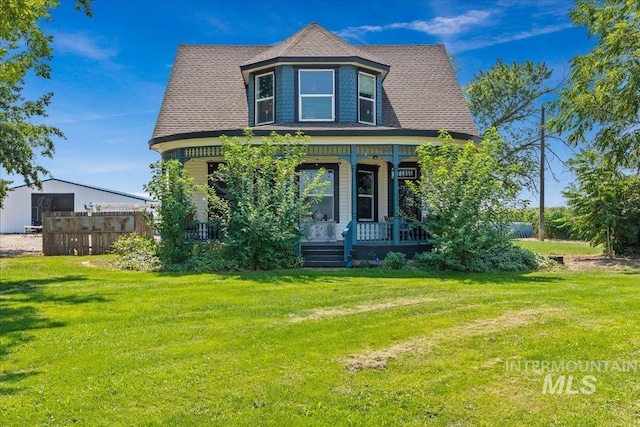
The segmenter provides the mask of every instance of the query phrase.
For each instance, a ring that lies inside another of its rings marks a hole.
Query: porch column
[[[399,149],[397,144],[392,145],[392,152],[393,182],[393,214],[394,218],[393,223],[393,230],[392,237],[394,245],[400,245],[400,222],[399,199],[399,181],[398,177],[399,157]]]
[[[352,204],[352,222],[353,230],[351,238],[353,247],[357,244],[357,234],[358,230],[357,223],[357,204],[358,200],[357,181],[357,149],[355,144],[351,144],[350,149],[350,158],[352,178],[351,188]]]

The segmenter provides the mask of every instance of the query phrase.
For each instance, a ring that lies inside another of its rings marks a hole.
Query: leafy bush
[[[185,265],[185,269],[195,272],[206,272],[233,271],[238,269],[238,264],[224,244],[218,241],[213,242],[201,242],[194,244],[193,250],[191,256]]]
[[[562,192],[575,215],[566,218],[566,225],[575,233],[595,246],[602,244],[605,248],[605,253],[611,257],[615,254],[634,255],[640,253],[640,177],[623,169],[619,165],[611,164],[603,155],[591,150],[587,150],[568,162],[577,179]]]
[[[118,257],[114,264],[115,268],[122,270],[149,271],[156,271],[162,269],[162,264],[157,255],[158,246],[153,238],[130,234],[119,238],[114,242],[111,248],[111,252],[117,255]]]
[[[161,201],[157,228],[161,237],[161,242],[158,248],[158,255],[165,266],[184,263],[189,256],[192,243],[189,237],[189,231],[195,224],[196,210],[192,197],[198,187],[184,169],[182,164],[178,160],[158,161],[151,165],[152,173],[152,180],[143,187],[157,200]]]
[[[398,252],[388,252],[384,260],[383,267],[394,270],[401,270],[406,269],[408,265],[406,258],[406,254]]]
[[[545,209],[545,238],[561,240],[580,240],[580,236],[569,227],[565,225],[566,219],[573,215],[572,209],[565,207],[551,207]],[[534,236],[539,237],[539,208],[522,208],[510,210],[511,221],[531,223],[533,226]]]
[[[301,134],[284,136],[273,133],[268,137],[261,138],[260,144],[255,144],[253,133],[248,129],[243,138],[221,136],[224,155],[224,161],[212,177],[213,181],[227,188],[228,196],[226,200],[213,200],[220,213],[221,221],[225,228],[225,244],[240,268],[263,269],[273,269],[299,267],[302,263],[297,249],[302,237],[299,230],[301,217],[322,194],[322,174],[318,175],[301,190],[298,184],[299,173],[297,169],[304,159],[308,138]]]
[[[498,271],[527,271],[536,270],[538,266],[536,255],[529,251],[509,244],[503,245],[477,251],[473,256],[463,259],[448,256],[445,252],[434,250],[417,254],[414,259],[420,269],[431,271],[452,271],[475,272]]]
[[[454,143],[450,135],[443,131],[440,136],[443,145],[424,145],[417,148],[421,170],[421,178],[414,184],[408,184],[430,218],[424,225],[433,250],[420,256],[418,260],[425,268],[443,270],[474,271],[485,271],[501,263],[493,259],[493,253],[511,247],[507,224],[509,217],[509,207],[519,204],[517,196],[522,186],[521,166],[517,165],[504,165],[499,162],[499,153],[503,151],[505,143],[494,130],[486,133],[481,146],[470,142],[462,146]]]

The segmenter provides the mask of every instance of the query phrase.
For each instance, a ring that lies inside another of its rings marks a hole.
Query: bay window
[[[255,77],[255,125],[274,123],[274,72],[263,74]]]
[[[317,187],[312,191],[312,195],[318,195],[319,199],[311,206],[310,213],[312,218],[317,221],[336,221],[335,208],[334,191],[335,187],[334,178],[334,171],[330,169],[324,171],[321,179],[321,185]],[[307,185],[313,181],[321,171],[318,169],[306,169],[300,171],[300,185],[301,191],[305,190]],[[322,185],[325,182],[326,188]]]
[[[334,70],[299,70],[298,73],[299,92],[298,107],[300,121],[335,121],[335,93]]]
[[[374,125],[376,124],[376,80],[375,76],[361,72],[358,75],[358,106],[359,122],[362,123]]]

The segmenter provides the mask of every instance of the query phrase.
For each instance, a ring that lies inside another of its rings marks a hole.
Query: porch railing
[[[393,231],[394,223],[390,222],[356,222],[350,221],[345,229],[342,233],[344,240],[344,250],[345,262],[347,262],[352,250],[352,241],[353,233],[356,233],[356,239],[358,243],[381,244],[393,244]],[[218,240],[222,238],[221,231],[221,227],[219,223],[212,222],[195,224],[187,232],[190,239],[199,241],[210,240]],[[422,226],[418,223],[399,222],[399,235],[400,243],[420,243],[427,241],[427,235]]]
[[[218,240],[222,237],[221,234],[221,227],[219,223],[215,222],[211,222],[207,223],[199,223],[195,224],[187,230],[187,234],[190,239],[198,241],[213,240]]]
[[[342,233],[344,240],[344,261],[347,267],[351,267],[352,265],[351,253],[352,249],[352,238],[354,230],[353,221],[350,221],[347,226]]]
[[[393,232],[394,222],[357,222],[357,242],[393,244]],[[421,224],[415,223],[399,222],[399,235],[400,243],[418,243],[426,241],[427,235]]]
[[[410,223],[400,222],[400,242],[412,243],[423,242],[427,241],[427,233],[423,227],[421,223]]]

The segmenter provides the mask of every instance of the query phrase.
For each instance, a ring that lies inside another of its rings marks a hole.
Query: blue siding
[[[247,89],[248,93],[247,100],[248,98],[248,122],[251,127],[255,125],[255,113],[254,115],[255,107],[255,92],[254,88],[255,82],[255,75],[252,73],[250,76]]]
[[[357,122],[358,102],[357,90],[358,78],[358,72],[355,66],[348,65],[340,66],[338,72],[338,85],[337,89],[338,101],[338,122],[345,123],[350,123]]]
[[[383,122],[382,113],[382,102],[383,96],[382,79],[380,74],[376,72],[376,88],[377,86],[376,93],[376,126],[382,126]]]
[[[336,86],[337,104],[337,122],[344,123],[358,123],[358,70],[355,66],[343,65],[336,70],[337,78]],[[286,65],[275,67],[275,123],[292,123],[297,121],[296,112],[297,95],[295,87],[296,71],[293,66]],[[248,83],[248,120],[249,126],[255,126],[255,116],[254,112],[255,106],[255,76],[253,73]],[[376,78],[377,91],[376,96],[376,122],[378,126],[382,126],[382,84],[381,77],[377,73]]]
[[[275,71],[275,97],[276,109],[275,118],[277,123],[290,123],[295,121],[295,104],[297,101],[297,97],[295,91],[295,71],[293,66],[278,66]]]

